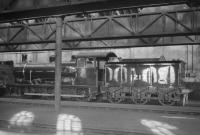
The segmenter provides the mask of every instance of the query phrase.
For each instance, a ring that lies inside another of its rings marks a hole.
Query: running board
[[[40,93],[24,93],[24,95],[31,96],[54,96],[54,94],[50,94]],[[83,98],[86,96],[84,95],[79,95],[65,94],[61,94],[61,97],[72,97]]]

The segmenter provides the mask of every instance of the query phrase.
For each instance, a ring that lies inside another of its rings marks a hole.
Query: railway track
[[[200,107],[195,107],[183,106],[185,107],[179,106],[169,106],[151,105],[146,105],[128,104],[118,104],[104,103],[90,102],[86,102],[68,101],[62,101],[61,104],[62,107],[80,108],[84,108],[86,109],[88,108],[93,109],[97,109],[116,110],[129,111],[148,112],[158,113],[175,114],[196,115],[200,115]],[[5,103],[18,104],[38,106],[54,106],[55,102],[56,101],[50,100],[34,100],[26,99],[8,98],[0,98],[0,103]]]

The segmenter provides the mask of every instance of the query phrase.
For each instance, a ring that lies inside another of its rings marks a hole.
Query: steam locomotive
[[[184,89],[182,80],[185,72],[184,66],[184,62],[179,60],[169,61],[154,59],[119,59],[115,53],[111,52],[106,52],[100,53],[97,52],[93,53],[81,53],[72,56],[72,60],[68,63],[62,63],[62,88],[61,97],[64,99],[71,99],[91,101],[95,100],[102,101],[108,101],[112,103],[117,102],[129,102],[139,104],[145,104],[153,100],[157,100],[163,105],[172,105],[182,102],[182,92]],[[0,73],[1,95],[18,96],[45,97],[49,98],[54,97],[55,68],[55,64],[29,64],[25,63],[20,66],[14,67],[12,64],[0,63]]]

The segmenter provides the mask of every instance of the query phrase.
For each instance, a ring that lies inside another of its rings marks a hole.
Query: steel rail
[[[66,101],[62,101],[62,107],[66,107],[83,108],[100,109],[113,110],[132,111],[150,112],[159,113],[176,114],[195,115],[199,116],[200,115],[200,111],[199,108],[195,107],[191,107],[187,106],[183,107],[177,106],[163,106],[153,105],[149,105],[125,104],[118,104],[104,103],[86,102],[82,102]],[[37,106],[50,106],[54,105],[54,101],[52,100],[39,100],[35,99],[35,100],[30,99],[16,98],[0,98],[0,103],[4,103],[28,105],[29,107],[30,105]]]

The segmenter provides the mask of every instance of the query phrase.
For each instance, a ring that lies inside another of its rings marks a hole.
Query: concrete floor
[[[0,135],[12,135],[16,134],[21,135],[28,134],[43,135],[47,134],[54,135],[88,135],[92,134],[96,135],[107,134],[120,134],[147,135],[151,134],[160,135],[199,135],[200,131],[200,115],[188,115],[179,113],[175,114],[161,113],[140,111],[126,110],[116,110],[101,108],[85,108],[63,107],[60,113],[56,113],[53,106],[46,106],[14,104],[2,103],[0,101]]]

